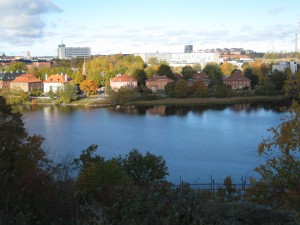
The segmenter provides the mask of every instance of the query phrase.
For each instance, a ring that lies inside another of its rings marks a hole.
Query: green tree
[[[3,183],[6,180],[14,180],[20,178],[25,175],[29,173],[38,169],[41,161],[45,156],[45,152],[43,151],[41,146],[44,140],[41,136],[35,135],[30,136],[25,129],[24,124],[22,120],[21,114],[13,112],[10,106],[6,104],[6,100],[0,95],[0,176]]]
[[[61,89],[57,90],[59,96],[61,97],[58,99],[64,103],[70,103],[72,101],[76,100],[78,96],[77,97],[77,92],[75,86],[76,85],[70,84],[66,84],[63,89]]]
[[[157,71],[157,75],[160,76],[167,76],[169,78],[174,80],[175,79],[172,71],[170,66],[165,64],[161,64],[158,68]]]
[[[136,69],[132,74],[134,78],[138,81],[138,85],[141,86],[141,85],[145,85],[145,80],[147,79],[146,74],[144,69]]]
[[[137,96],[137,94],[136,90],[131,89],[133,88],[125,87],[123,86],[116,91],[109,88],[107,88],[106,92],[108,95],[108,101],[112,104],[123,104],[126,102],[134,100]]]
[[[251,88],[254,88],[258,83],[258,76],[252,73],[252,69],[247,67],[244,69],[244,76],[248,78],[249,80],[250,78],[251,84]]]
[[[193,65],[193,69],[197,72],[200,72],[201,70],[201,64],[199,63],[197,63]]]
[[[264,158],[265,162],[255,169],[261,177],[260,183],[272,187],[267,194],[271,195],[268,199],[270,200],[269,204],[277,204],[296,209],[299,213],[300,209],[300,193],[299,189],[300,173],[300,162],[299,158],[300,148],[300,107],[298,103],[294,101],[289,110],[289,114],[283,118],[283,122],[275,128],[270,128],[269,130],[273,135],[265,139],[259,144],[258,151],[259,155]]]
[[[184,79],[186,80],[191,79],[196,71],[195,71],[193,67],[189,66],[184,66],[182,69],[181,74],[182,74]]]
[[[128,185],[132,183],[132,181],[127,174],[124,169],[120,166],[118,161],[114,159],[110,160],[105,160],[104,157],[97,155],[96,152],[98,145],[90,145],[87,149],[83,150],[78,158],[74,159],[73,163],[77,168],[79,173],[77,178],[77,182],[80,188],[88,194],[92,194],[93,195],[99,191],[101,187],[108,186]]]
[[[174,97],[175,95],[175,91],[174,93],[175,87],[175,82],[170,82],[165,85],[165,89],[166,95],[170,97]]]
[[[287,77],[283,72],[275,70],[271,75],[271,81],[275,84],[276,90],[282,90],[285,82],[287,78]]]
[[[210,79],[210,84],[211,86],[215,85],[219,85],[223,84],[223,74],[220,66],[216,63],[209,63],[204,67],[203,72],[204,72],[209,75]]]
[[[210,87],[209,91],[209,95],[212,97],[222,98],[229,97],[233,94],[232,93],[230,89],[223,85],[215,85],[211,87]]]
[[[174,91],[175,97],[179,98],[183,98],[187,97],[189,89],[188,91],[188,85],[186,80],[180,79],[176,81]]]
[[[156,57],[152,57],[148,59],[147,64],[150,64],[151,66],[155,65],[159,65],[159,62],[157,58]]]
[[[11,63],[6,67],[6,72],[10,73],[9,72],[25,71],[27,70],[26,64],[23,62],[15,62],[15,61]]]
[[[168,169],[166,165],[166,161],[164,160],[162,156],[156,156],[148,152],[144,155],[137,150],[138,149],[134,149],[128,153],[124,158],[120,157],[118,158],[120,164],[125,170],[130,177],[133,178],[134,182],[139,185],[143,185],[152,184],[156,182],[163,181],[168,174]]]

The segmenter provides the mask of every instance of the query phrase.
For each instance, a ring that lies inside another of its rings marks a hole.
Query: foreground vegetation
[[[183,183],[177,187],[166,181],[168,170],[165,160],[161,156],[157,156],[150,153],[143,154],[134,149],[126,155],[110,159],[106,159],[96,153],[97,145],[91,145],[81,152],[80,156],[75,159],[68,157],[58,162],[50,161],[42,148],[44,138],[38,135],[29,135],[25,129],[21,114],[12,112],[11,107],[6,104],[6,100],[0,96],[0,180],[0,224],[104,224],[179,224],[221,224],[297,224],[297,215],[300,211],[299,173],[300,167],[299,153],[300,149],[300,107],[295,101],[290,110],[290,114],[278,127],[269,129],[273,134],[268,140],[263,140],[259,147],[259,152],[266,160],[256,170],[261,178],[257,180],[251,179],[251,185],[242,191],[236,188],[230,177],[225,178],[223,187],[214,192],[210,191],[198,191]],[[273,209],[266,207],[257,204],[267,205]],[[284,210],[290,210],[287,214]]]

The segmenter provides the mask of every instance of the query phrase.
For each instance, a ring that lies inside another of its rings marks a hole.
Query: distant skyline
[[[67,47],[91,47],[92,54],[103,54],[159,52],[184,52],[184,45],[192,44],[195,50],[213,48],[240,48],[249,49],[259,52],[265,52],[274,50],[278,52],[284,50],[289,52],[295,50],[295,34],[298,33],[298,49],[300,49],[300,0],[281,1],[277,0],[254,0],[250,1],[232,0],[150,0],[84,0],[0,0],[0,11],[2,22],[0,26],[0,54],[13,55],[23,55],[23,51],[30,51],[31,56],[57,56],[57,46],[63,42]]]

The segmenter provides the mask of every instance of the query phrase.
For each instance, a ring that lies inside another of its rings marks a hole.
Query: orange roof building
[[[20,89],[26,92],[30,92],[33,90],[43,90],[43,82],[32,74],[24,74],[17,77],[11,82],[10,83],[10,89]]]
[[[56,74],[54,75],[50,75],[49,78],[46,74],[46,80],[44,82],[44,93],[46,93],[50,91],[56,92],[59,89],[64,89],[65,84],[69,83],[68,80],[67,74],[64,75],[60,74]]]
[[[110,79],[110,85],[113,90],[117,90],[122,87],[126,87],[133,88],[137,87],[137,81],[133,76],[124,74],[125,75],[118,74],[117,76]]]

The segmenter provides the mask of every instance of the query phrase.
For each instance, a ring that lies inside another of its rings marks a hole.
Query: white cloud
[[[43,37],[44,27],[45,29],[46,25],[43,15],[50,12],[61,12],[62,10],[55,4],[49,0],[0,0],[0,12],[2,23],[1,21],[0,27],[1,33],[0,40],[16,44],[22,44],[27,45],[35,39]]]

